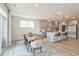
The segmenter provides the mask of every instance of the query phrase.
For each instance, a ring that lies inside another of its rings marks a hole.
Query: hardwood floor
[[[61,50],[58,52],[62,52],[63,50],[63,55],[67,53],[67,54],[72,55],[79,55],[79,40],[74,39],[70,39],[72,40],[64,41],[63,42],[56,44],[58,43],[54,43],[53,47],[54,46],[55,46],[59,49],[57,50]]]
[[[42,52],[43,51],[41,54],[39,51],[36,52],[36,56],[79,56],[79,39],[71,39],[65,40],[61,42],[56,43],[58,42],[49,42],[45,39],[43,42]],[[2,55],[5,56],[32,56],[33,55],[32,52],[27,51],[26,47],[24,45],[23,41],[18,42],[20,43],[16,42],[16,44],[15,44],[11,47],[6,50],[6,52]]]

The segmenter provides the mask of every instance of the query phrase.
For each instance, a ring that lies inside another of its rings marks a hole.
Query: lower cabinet
[[[54,42],[55,32],[47,32],[47,40],[51,42]]]

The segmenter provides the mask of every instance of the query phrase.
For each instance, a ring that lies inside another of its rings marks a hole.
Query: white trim
[[[10,42],[16,41],[25,40],[23,38],[21,39],[12,39],[12,41]]]

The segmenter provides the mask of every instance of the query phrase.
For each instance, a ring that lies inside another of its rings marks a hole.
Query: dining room
[[[78,56],[79,54],[79,46],[78,48],[79,42],[79,15],[78,17],[79,13],[79,4],[77,3],[65,3],[67,4],[63,3],[8,3],[4,4],[1,4],[1,8],[3,6],[7,7],[8,11],[7,13],[9,13],[9,16],[6,16],[6,18],[4,16],[0,16],[1,17],[0,22],[4,24],[4,25],[1,25],[0,28],[3,28],[0,31],[2,31],[2,36],[3,35],[5,36],[3,37],[1,43],[3,40],[2,46],[4,46],[5,48],[4,44],[5,42],[6,47],[4,51],[2,48],[3,52],[0,54],[3,56]],[[7,21],[7,22],[1,20],[5,20],[3,19],[10,19],[8,20]],[[6,31],[5,27],[6,29],[5,24],[7,26],[7,30]],[[1,15],[5,15],[3,12]],[[1,9],[5,9],[4,7]],[[4,34],[3,33],[6,33],[6,35]]]

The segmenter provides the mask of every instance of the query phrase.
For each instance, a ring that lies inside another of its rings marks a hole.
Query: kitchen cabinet
[[[54,40],[55,34],[55,32],[47,32],[47,40],[51,42],[52,42],[56,41]]]
[[[71,26],[68,26],[68,36],[71,38],[76,38],[76,31],[77,27],[73,25],[69,25]]]

